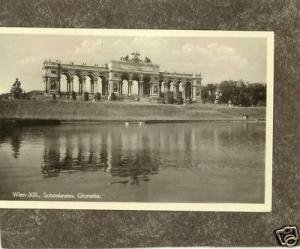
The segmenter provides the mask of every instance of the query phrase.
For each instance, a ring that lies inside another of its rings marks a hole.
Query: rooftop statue
[[[137,51],[130,54],[133,55],[133,58],[130,60],[135,63],[139,63],[143,61],[139,58],[140,54],[141,53],[138,53]]]
[[[130,59],[129,55],[124,56],[126,57],[121,57],[120,60],[125,62],[142,63],[146,64],[150,64],[152,63],[150,58],[146,57],[144,58],[146,59],[142,60],[138,57],[142,56],[137,51],[132,53],[131,52],[132,58]]]
[[[152,62],[150,61],[152,60],[147,57],[145,57],[144,62],[147,64],[151,64]]]
[[[124,56],[126,57],[121,57],[120,60],[123,61],[129,61],[129,55]]]

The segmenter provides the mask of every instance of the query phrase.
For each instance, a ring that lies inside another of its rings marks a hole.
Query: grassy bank
[[[77,120],[88,120],[92,121],[113,120],[200,120],[242,120],[244,115],[248,115],[250,120],[265,119],[265,107],[229,107],[221,105],[206,104],[198,103],[190,105],[174,105],[146,103],[136,102],[137,103],[107,102],[99,102],[95,103],[87,102],[53,102],[21,100],[0,100],[0,119],[36,119],[47,120],[51,119],[68,121]]]

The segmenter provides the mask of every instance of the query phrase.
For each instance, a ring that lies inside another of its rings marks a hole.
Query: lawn
[[[106,101],[96,102],[63,102],[43,101],[21,100],[0,100],[0,119],[43,119],[47,120],[50,119],[71,121],[74,120],[88,120],[92,121],[111,120],[198,120],[242,120],[244,115],[248,115],[250,120],[265,120],[266,107],[230,107],[222,105],[206,104],[199,103],[183,105],[158,104],[143,102],[110,102]]]

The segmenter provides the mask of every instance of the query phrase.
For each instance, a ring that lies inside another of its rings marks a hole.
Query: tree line
[[[241,80],[239,81],[227,80],[220,83],[208,84],[202,87],[201,91],[201,95],[203,103],[209,102],[207,103],[224,104],[238,106],[266,106],[266,85],[261,83],[251,83],[245,82]]]

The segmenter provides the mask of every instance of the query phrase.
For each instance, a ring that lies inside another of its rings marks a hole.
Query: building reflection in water
[[[22,142],[22,129],[18,127],[8,125],[4,127],[2,126],[0,126],[0,144],[7,141],[7,140],[10,142],[12,151],[12,156],[16,159],[18,158],[20,154],[20,150]]]
[[[120,124],[100,125],[87,124],[71,125],[65,124],[57,126],[22,128],[0,130],[0,144],[9,144],[12,152],[11,156],[22,161],[22,153],[21,146],[39,143],[45,146],[40,152],[43,177],[57,177],[63,173],[67,173],[99,171],[110,175],[112,184],[119,183],[137,185],[142,181],[151,181],[151,174],[158,174],[159,170],[171,168],[177,170],[204,167],[219,166],[237,167],[237,163],[232,160],[240,154],[246,157],[249,153],[248,148],[253,148],[263,154],[265,141],[265,125],[261,124],[208,122],[209,123],[169,124],[154,124],[141,126],[133,125],[126,127]]]
[[[50,134],[45,134],[44,140],[45,146],[42,164],[42,172],[45,177],[56,177],[63,173],[72,173],[80,171],[102,171],[112,176],[112,184],[118,183],[138,185],[140,181],[150,181],[149,175],[158,174],[159,163],[151,155],[149,148],[150,139],[149,134],[142,132],[121,132],[116,129],[107,129],[103,132],[97,131],[87,132],[83,132],[79,130],[72,133],[67,132],[64,134],[60,133]]]

